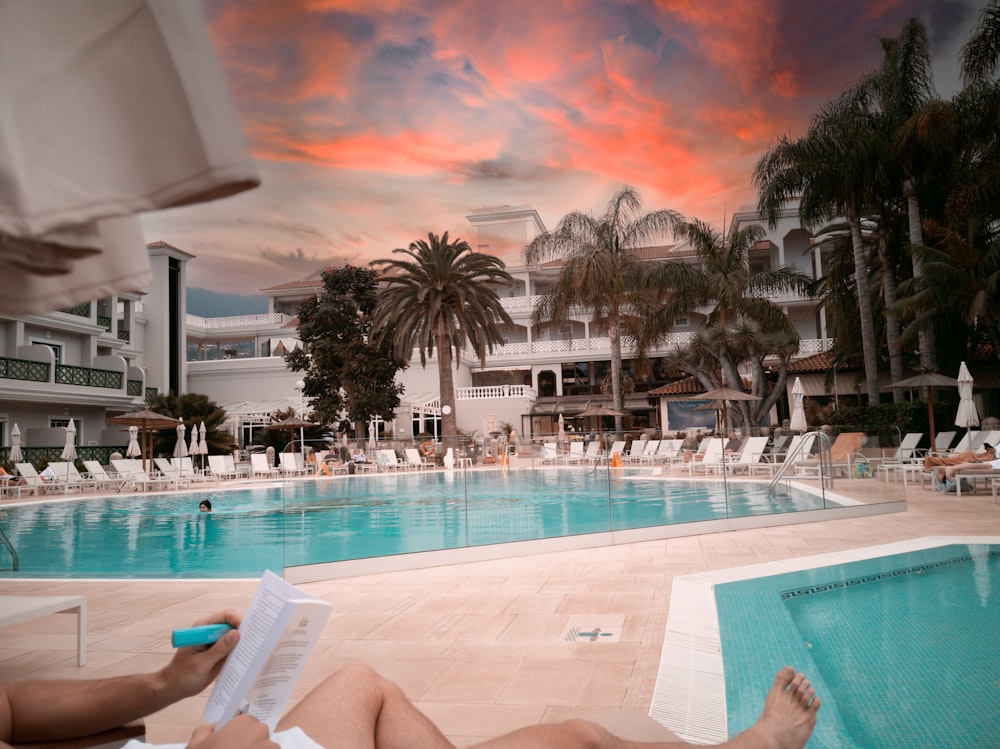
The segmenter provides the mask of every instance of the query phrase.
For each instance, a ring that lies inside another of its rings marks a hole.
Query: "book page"
[[[274,690],[282,677],[288,682],[283,707],[295,685],[306,660],[330,613],[331,606],[326,602],[306,594],[268,570],[264,575],[240,626],[240,641],[223,666],[204,712],[206,721],[223,723],[239,712],[248,710],[247,696],[283,638],[287,636],[287,646],[283,651],[283,659],[296,652],[300,655],[297,669],[279,669],[277,661],[268,678],[272,681],[270,689]],[[310,609],[307,626],[298,626],[302,616],[296,618],[296,610],[300,606]],[[299,640],[297,647],[291,644]],[[290,621],[296,626],[288,627]]]

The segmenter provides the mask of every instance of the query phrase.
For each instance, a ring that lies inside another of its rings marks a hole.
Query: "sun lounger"
[[[46,483],[38,473],[31,463],[16,463],[15,467],[17,474],[23,481],[23,489],[35,494],[39,494],[58,490],[59,489],[65,490],[65,485],[61,488],[51,483]]]
[[[120,490],[130,488],[141,491],[162,488],[170,488],[172,481],[167,478],[159,476],[150,476],[143,467],[141,461],[130,459],[112,459],[111,465],[121,479]]]
[[[266,477],[273,478],[277,477],[279,473],[279,469],[271,466],[268,462],[266,453],[252,453],[250,456],[250,477],[255,478]]]
[[[120,482],[114,477],[108,474],[102,464],[96,460],[84,460],[83,462],[86,472],[87,477],[94,480],[99,488],[118,489]]]
[[[748,437],[744,442],[739,453],[726,461],[726,469],[732,473],[736,473],[745,470],[749,476],[751,468],[760,463],[769,439],[768,437]]]
[[[283,452],[279,454],[279,467],[281,474],[288,476],[300,476],[310,474],[310,468],[301,463],[299,459],[302,455],[299,453],[289,453]]]
[[[213,475],[219,480],[236,478],[240,475],[236,469],[234,464],[227,464],[226,458],[228,457],[232,460],[232,456],[218,455],[208,455],[209,475]]]
[[[404,452],[406,456],[406,461],[409,466],[414,467],[418,469],[422,469],[426,468],[431,469],[435,467],[433,463],[428,461],[421,455],[419,450],[415,448],[406,448]]]

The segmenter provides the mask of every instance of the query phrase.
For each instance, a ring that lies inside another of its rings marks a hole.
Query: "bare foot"
[[[762,714],[756,723],[733,740],[730,745],[733,749],[803,749],[813,731],[820,702],[808,679],[802,674],[798,674],[790,667],[785,667],[778,673],[766,699]]]

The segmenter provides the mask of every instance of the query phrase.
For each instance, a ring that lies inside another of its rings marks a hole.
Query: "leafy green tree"
[[[697,262],[669,261],[657,264],[647,272],[643,284],[655,293],[653,305],[648,312],[635,318],[641,323],[635,330],[638,348],[644,352],[672,331],[674,320],[692,310],[710,308],[709,312],[690,344],[678,348],[670,357],[671,366],[697,376],[707,390],[722,387],[745,391],[739,370],[740,364],[750,364],[753,374],[750,392],[762,400],[739,402],[738,407],[746,424],[757,424],[783,394],[788,362],[798,349],[799,336],[785,313],[771,298],[790,293],[812,296],[812,278],[785,265],[759,273],[750,272],[749,257],[754,244],[766,236],[761,225],[732,226],[726,235],[701,220],[679,223],[675,229],[677,237],[688,241],[697,254]],[[772,390],[764,365],[766,357],[778,357],[778,381]]]
[[[333,427],[336,431],[349,434],[376,415],[391,422],[399,404],[402,387],[396,380],[396,374],[405,364],[386,346],[371,337],[377,303],[377,274],[373,269],[347,265],[341,268],[328,268],[322,273],[323,288],[320,294],[305,301],[298,308],[298,334],[305,347],[286,354],[286,362],[291,370],[304,372],[304,395],[310,399],[312,414],[303,418]]]
[[[643,214],[641,197],[631,186],[622,186],[610,200],[604,213],[598,217],[578,211],[571,212],[562,218],[555,230],[538,235],[525,249],[524,256],[527,263],[535,266],[554,259],[563,263],[555,284],[542,295],[533,312],[533,325],[565,323],[574,307],[583,306],[589,309],[595,324],[607,328],[610,346],[613,409],[623,413],[621,331],[627,319],[644,300],[643,277],[652,264],[640,260],[635,250],[664,240],[683,220],[678,213],[667,208]],[[622,416],[615,416],[615,430],[622,431]]]
[[[185,438],[190,439],[192,427],[197,424],[200,430],[202,423],[207,429],[206,441],[209,454],[224,454],[232,452],[237,446],[231,434],[222,428],[226,418],[226,411],[218,406],[205,395],[193,393],[188,393],[178,396],[172,393],[158,394],[147,395],[146,404],[149,409],[157,413],[182,420],[186,427]],[[153,455],[172,456],[177,442],[177,434],[175,429],[154,431],[153,442]]]
[[[415,350],[419,352],[421,365],[426,367],[427,359],[436,352],[442,413],[442,438],[445,447],[456,447],[458,434],[453,366],[458,364],[467,344],[482,362],[487,352],[503,341],[501,325],[512,326],[513,322],[501,303],[494,286],[513,281],[500,258],[474,251],[465,240],[451,240],[447,231],[439,237],[430,232],[427,239],[411,243],[408,248],[393,250],[399,257],[373,261],[372,265],[381,268],[383,285],[374,314],[374,337],[403,362],[409,363]]]

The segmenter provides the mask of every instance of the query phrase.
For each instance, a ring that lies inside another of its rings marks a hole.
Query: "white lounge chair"
[[[239,475],[234,465],[228,468],[225,455],[208,455],[208,468],[209,474],[214,476],[220,480],[227,479],[237,478]]]
[[[121,478],[120,490],[129,487],[141,491],[162,488],[169,488],[172,480],[161,476],[151,476],[144,468],[140,460],[130,459],[112,459],[111,464],[116,472]]]
[[[271,466],[268,462],[266,454],[262,453],[252,453],[250,456],[250,478],[267,477],[273,478],[279,475],[279,469]]]
[[[170,481],[174,488],[190,487],[191,483],[191,476],[183,476],[178,467],[174,465],[171,461],[165,458],[154,458],[154,463],[161,477]]]
[[[769,438],[765,437],[748,437],[743,444],[739,453],[731,459],[726,461],[726,469],[734,473],[745,470],[749,476],[752,467],[760,463],[762,457],[766,449]]]
[[[285,475],[291,476],[296,475],[300,476],[308,474],[311,471],[300,461],[301,453],[293,453],[281,452],[279,456],[280,472]]]
[[[54,484],[45,482],[31,463],[16,463],[15,468],[18,475],[23,481],[22,489],[37,494],[65,489],[65,485],[62,487],[58,487]]]
[[[431,469],[435,467],[433,463],[429,462],[421,455],[419,450],[415,448],[406,448],[404,452],[406,456],[406,461],[409,466],[419,469],[428,468],[426,469]]]
[[[376,463],[380,471],[392,471],[405,470],[408,466],[400,462],[394,450],[390,449],[381,449],[376,451]]]
[[[86,470],[86,476],[94,480],[97,484],[99,488],[111,488],[118,489],[120,484],[116,477],[109,475],[102,464],[96,460],[84,460],[83,463]]]

